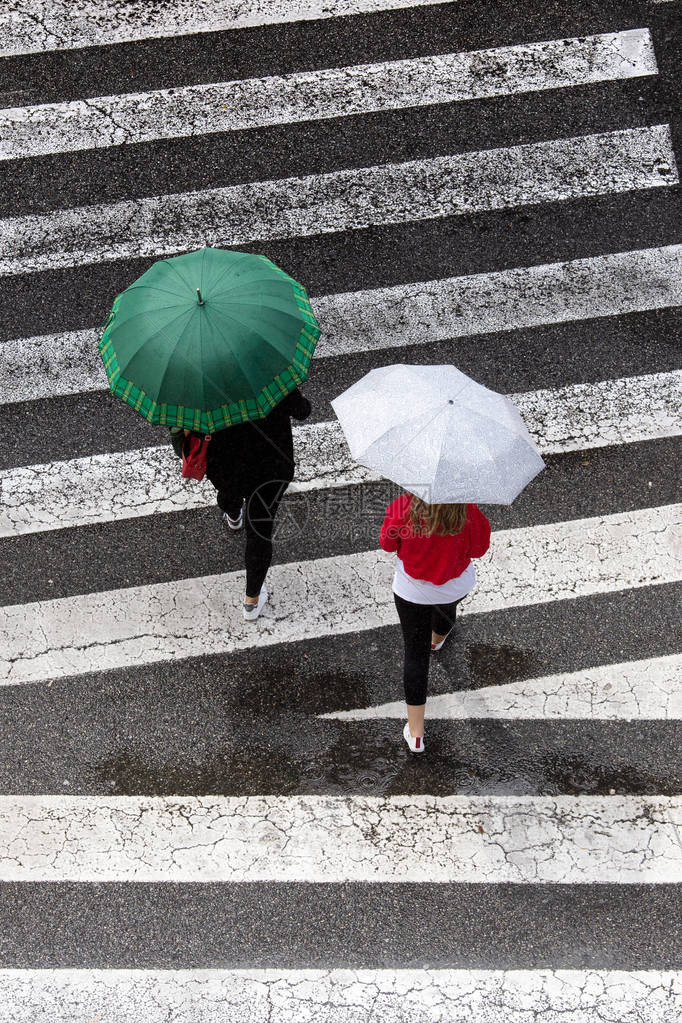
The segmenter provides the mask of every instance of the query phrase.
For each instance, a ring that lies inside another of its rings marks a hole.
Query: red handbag
[[[184,438],[182,456],[182,477],[201,481],[205,477],[207,466],[207,449],[210,439],[210,435],[202,437],[191,433]]]

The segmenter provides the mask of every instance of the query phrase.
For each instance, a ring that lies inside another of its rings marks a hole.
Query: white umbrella
[[[545,465],[517,409],[507,397],[484,387],[450,365],[431,366],[393,365],[372,370],[331,402],[355,460],[431,503],[488,503],[509,504]]]

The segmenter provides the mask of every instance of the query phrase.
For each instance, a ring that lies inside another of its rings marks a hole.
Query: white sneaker
[[[403,735],[406,742],[411,752],[417,754],[424,752],[424,741],[423,737],[412,737],[409,727],[409,723],[406,723],[404,728]]]
[[[434,652],[439,651],[443,646],[454,629],[455,627],[453,624],[439,644],[431,644],[431,651]]]
[[[243,507],[242,508],[237,519],[232,518],[225,512],[222,513],[222,518],[223,520],[231,530],[235,531],[242,530],[244,522]]]
[[[260,592],[257,604],[243,603],[243,616],[246,621],[255,621],[258,617],[268,598],[268,593],[264,585]]]

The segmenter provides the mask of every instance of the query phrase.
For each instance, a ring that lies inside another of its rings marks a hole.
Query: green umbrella
[[[158,261],[116,299],[98,346],[112,391],[150,422],[210,433],[243,421],[263,418],[291,391],[305,380],[320,331],[304,288],[264,256],[206,247],[194,253]]]

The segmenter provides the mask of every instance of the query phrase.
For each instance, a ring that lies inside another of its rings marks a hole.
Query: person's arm
[[[175,453],[178,457],[182,457],[183,452],[184,432],[181,427],[169,427],[171,443]]]
[[[469,511],[469,528],[470,532],[469,551],[469,556],[473,558],[478,558],[484,555],[489,548],[491,535],[491,529],[489,521],[476,505],[471,505]]]
[[[298,388],[296,388],[284,398],[279,407],[290,416],[299,421],[305,420],[310,415],[312,406],[309,400],[302,395]]]
[[[401,532],[405,525],[405,518],[399,506],[399,501],[394,501],[386,510],[384,521],[380,533],[380,545],[382,549],[388,552],[397,552],[400,548],[400,542]]]

